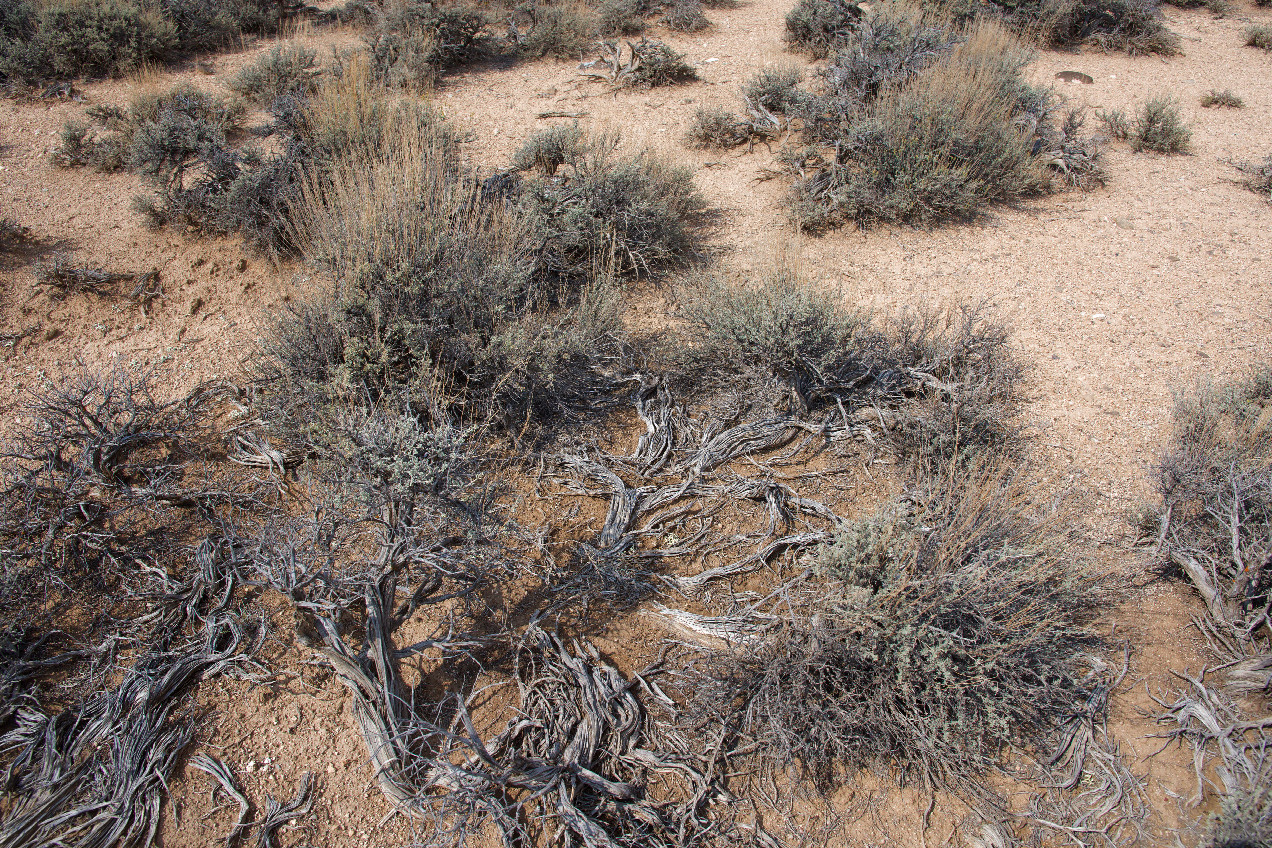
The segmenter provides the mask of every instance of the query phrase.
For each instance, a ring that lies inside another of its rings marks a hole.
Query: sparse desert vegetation
[[[1246,28],[1244,32],[1245,42],[1247,46],[1254,47],[1266,50],[1272,50],[1272,26],[1266,25],[1254,25]]]
[[[1218,107],[1231,108],[1244,108],[1245,104],[1242,98],[1229,89],[1218,90],[1212,89],[1201,96],[1200,105],[1204,108],[1214,108]]]
[[[309,5],[271,0],[0,0],[0,315],[0,844],[192,848],[196,845],[800,846],[1225,846],[1267,842],[1272,554],[1272,396],[1262,271],[1269,165],[1246,162],[1272,123],[1243,31],[1265,26],[1262,8],[1180,0],[1164,15],[1154,0],[862,4],[845,0],[367,0]]]

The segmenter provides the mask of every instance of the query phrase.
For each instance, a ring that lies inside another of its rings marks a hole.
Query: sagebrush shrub
[[[904,56],[916,55],[915,62],[902,62],[879,78],[872,73],[856,73],[854,64],[830,66],[826,96],[811,100],[807,109],[836,117],[810,123],[812,139],[834,147],[833,164],[809,170],[796,184],[791,204],[802,227],[814,231],[848,222],[863,225],[885,222],[928,224],[971,217],[982,205],[1038,194],[1048,189],[1050,175],[1035,154],[1035,140],[1018,130],[1023,121],[1039,127],[1049,112],[1049,94],[1026,83],[1022,72],[1029,58],[999,29],[981,24],[962,45],[948,46],[950,38],[914,20],[914,27],[897,27],[906,37],[871,43],[890,44]],[[869,67],[891,67],[891,62],[877,62]],[[923,51],[915,51],[915,44],[931,45]],[[878,31],[868,24],[862,32]]]
[[[863,13],[858,3],[847,0],[799,0],[785,19],[785,40],[792,48],[808,54],[815,58],[823,58],[851,38]]]
[[[159,0],[159,5],[166,17],[174,23],[178,47],[185,52],[209,51],[226,47],[243,34],[271,34],[278,31],[285,8],[274,0]]]
[[[574,156],[563,163],[557,177],[531,182],[524,191],[536,214],[543,244],[543,262],[550,272],[567,276],[596,276],[603,273],[644,274],[673,262],[683,261],[696,251],[696,224],[706,208],[689,170],[646,153],[624,158],[616,153],[617,137],[603,136],[581,140]]]
[[[690,698],[696,719],[720,721],[778,769],[792,766],[825,790],[861,768],[887,768],[949,786],[962,786],[993,770],[1008,748],[1048,754],[1053,734],[1084,699],[1090,684],[1084,654],[1099,643],[1090,623],[1097,608],[1091,582],[1073,562],[1062,533],[1031,508],[1026,488],[1002,470],[991,466],[935,476],[872,519],[846,526],[809,561],[815,576],[793,583],[787,592],[798,609],[743,650],[716,653]]]
[[[152,63],[160,63],[188,53],[222,48],[245,33],[269,33],[277,30],[287,9],[273,0],[153,0],[4,0],[0,5],[0,78],[29,85],[52,79],[118,76]]]
[[[1272,50],[1272,26],[1266,25],[1253,25],[1245,29],[1244,34],[1246,45],[1267,50]]]
[[[68,121],[61,132],[61,143],[53,158],[61,166],[91,165],[105,172],[131,168],[153,175],[180,167],[185,160],[209,149],[209,145],[224,145],[241,132],[244,110],[241,104],[226,100],[188,84],[180,84],[166,91],[143,94],[135,97],[126,109],[108,105],[98,105],[86,110],[92,125],[79,121]]]
[[[700,0],[674,0],[666,5],[663,17],[663,21],[670,29],[682,32],[695,33],[707,29],[710,25]]]
[[[1132,54],[1149,54],[1172,55],[1179,53],[1179,37],[1167,29],[1162,21],[1158,0],[1114,0],[1108,3],[1097,0],[1077,0],[1077,2],[1044,2],[1039,12],[1045,37],[1052,45],[1060,46],[1090,43],[1105,49],[1124,50]]]
[[[1008,349],[1006,329],[983,311],[975,308],[907,313],[885,321],[845,305],[840,293],[811,285],[790,269],[780,268],[774,273],[742,285],[710,275],[693,278],[677,291],[685,331],[676,335],[674,357],[696,385],[728,385],[740,380],[751,391],[774,381],[794,391],[806,409],[843,403],[850,407],[879,401],[897,409],[886,436],[895,453],[918,468],[973,463],[987,455],[1001,456],[1014,454],[1022,441],[1016,420],[1022,405],[1022,367]],[[930,374],[932,386],[916,385],[903,375]]]
[[[540,2],[529,6],[525,33],[518,30],[515,39],[515,49],[518,55],[528,58],[538,58],[549,56],[561,59],[578,59],[597,38],[600,26],[598,16],[593,10],[582,4]]]
[[[317,90],[319,69],[316,62],[316,52],[301,45],[288,44],[276,46],[252,63],[242,68],[228,84],[230,89],[258,105],[267,105],[277,98],[285,96],[307,96]]]
[[[177,46],[176,28],[158,9],[126,0],[92,0],[88,2],[58,1],[38,4],[10,3],[4,26],[15,35],[0,40],[0,74],[9,79],[30,83],[55,78],[115,76],[167,58]]]
[[[715,107],[702,107],[697,110],[689,128],[686,132],[686,143],[691,147],[702,149],[729,149],[746,143],[750,136],[749,124],[727,109]]]
[[[0,218],[0,253],[10,252],[32,241],[32,236],[30,230],[13,219],[7,218]]]
[[[1244,163],[1238,167],[1247,176],[1241,183],[1247,188],[1272,202],[1272,156],[1268,156],[1262,163]]]
[[[1138,112],[1130,137],[1133,149],[1138,152],[1145,150],[1167,154],[1188,153],[1192,132],[1185,126],[1176,103],[1170,97],[1159,97],[1148,100]]]
[[[1204,108],[1224,107],[1229,108],[1243,108],[1245,104],[1242,98],[1229,89],[1220,90],[1212,89],[1201,96],[1200,105]]]
[[[748,80],[743,87],[742,94],[745,101],[771,111],[785,114],[802,102],[802,93],[798,87],[803,80],[803,73],[797,66],[785,66],[777,68],[763,70]]]
[[[373,23],[363,37],[375,78],[382,83],[394,87],[412,87],[430,84],[444,71],[462,64],[477,56],[479,36],[489,22],[478,8],[458,5],[442,7],[425,0],[391,0],[382,7],[376,7]]]
[[[621,77],[621,84],[630,87],[641,87],[645,88],[691,82],[699,78],[696,70],[684,61],[684,55],[673,50],[661,41],[654,39],[643,39],[632,45],[633,61],[637,62],[635,70]]]
[[[334,281],[331,296],[281,321],[268,347],[281,394],[300,391],[330,402],[350,394],[376,399],[397,391],[473,423],[490,422],[521,430],[555,414],[596,378],[590,371],[597,355],[613,346],[618,327],[616,303],[605,283],[582,278],[565,281],[543,272],[538,221],[533,207],[496,193],[455,169],[450,151],[404,126],[394,142],[376,151],[354,150],[325,177],[306,180],[297,212],[299,242],[305,256]],[[302,416],[285,427],[295,439],[306,427]]]
[[[584,134],[577,121],[569,125],[553,127],[536,133],[529,138],[514,154],[511,165],[514,170],[521,171],[536,170],[546,176],[553,176],[562,165],[578,159],[584,152]]]

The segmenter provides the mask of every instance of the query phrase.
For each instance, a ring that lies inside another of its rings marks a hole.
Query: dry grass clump
[[[1044,755],[1059,728],[1086,699],[1091,682],[1084,656],[1100,644],[1088,624],[1097,608],[1091,582],[1074,563],[1056,520],[1031,505],[1026,485],[993,465],[932,477],[872,519],[848,525],[808,560],[809,572],[786,590],[795,613],[782,615],[741,650],[714,653],[703,680],[695,684],[691,702],[697,719],[723,723],[770,768],[794,767],[827,791],[859,768],[895,769],[906,777],[970,792],[1010,748]]]
[[[288,96],[304,97],[317,91],[320,70],[317,66],[315,51],[300,45],[288,44],[277,46],[240,70],[228,84],[229,88],[257,105],[266,106],[279,97]]]
[[[1266,50],[1272,50],[1272,26],[1266,25],[1253,25],[1246,28],[1243,33],[1246,46],[1254,47]]]
[[[1220,90],[1212,89],[1201,96],[1200,105],[1204,108],[1214,108],[1218,107],[1233,108],[1243,108],[1245,104],[1242,98],[1229,89]]]

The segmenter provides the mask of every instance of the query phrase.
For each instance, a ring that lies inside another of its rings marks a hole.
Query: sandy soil
[[[580,76],[573,62],[479,68],[444,80],[435,94],[437,105],[475,137],[467,149],[473,165],[498,169],[530,134],[559,119],[539,119],[540,111],[580,112],[588,128],[620,130],[625,149],[652,148],[691,166],[706,197],[723,215],[715,240],[727,271],[740,275],[795,252],[807,273],[841,289],[848,302],[887,312],[924,303],[987,302],[1014,328],[1013,345],[1032,367],[1030,415],[1052,480],[1085,492],[1097,560],[1137,586],[1106,623],[1134,647],[1131,673],[1114,706],[1115,730],[1146,783],[1154,813],[1152,844],[1193,843],[1202,811],[1186,805],[1193,791],[1190,756],[1173,749],[1158,755],[1147,692],[1172,686],[1169,670],[1203,666],[1202,646],[1187,622],[1197,605],[1182,589],[1148,581],[1127,515],[1154,495],[1151,466],[1168,433],[1172,393],[1208,375],[1229,375],[1272,355],[1272,206],[1236,185],[1231,161],[1259,159],[1272,151],[1272,53],[1243,47],[1240,31],[1249,21],[1272,22],[1272,10],[1243,6],[1224,19],[1202,12],[1168,11],[1169,25],[1184,38],[1184,55],[1167,60],[1098,53],[1041,53],[1030,71],[1037,82],[1053,81],[1058,70],[1081,70],[1096,81],[1056,87],[1075,105],[1128,110],[1157,92],[1177,97],[1193,131],[1192,156],[1138,155],[1115,143],[1105,152],[1108,186],[991,211],[976,223],[930,231],[888,228],[805,239],[792,231],[782,207],[783,180],[762,180],[778,149],[722,153],[686,150],[680,139],[701,105],[737,106],[737,88],[761,66],[804,63],[784,50],[779,35],[790,0],[745,0],[736,8],[709,12],[716,26],[698,37],[665,36],[701,70],[701,83],[617,95]],[[48,160],[62,123],[91,103],[124,103],[139,86],[167,86],[179,78],[214,89],[267,44],[214,58],[215,74],[187,70],[82,86],[82,100],[46,103],[0,102],[0,214],[30,227],[43,245],[0,268],[0,308],[5,332],[33,331],[0,353],[0,424],[12,422],[19,392],[78,369],[117,360],[159,368],[177,392],[203,379],[238,374],[252,353],[262,322],[312,285],[301,266],[275,267],[231,240],[198,239],[181,232],[146,230],[129,201],[145,188],[135,176],[57,169]],[[323,785],[315,814],[284,833],[285,845],[397,845],[409,839],[409,823],[386,817],[341,685],[299,653],[288,666],[300,671],[265,688],[223,679],[203,687],[199,700],[213,709],[205,735],[211,750],[233,764],[255,796],[291,796],[304,769],[315,768]],[[90,300],[53,301],[33,287],[32,262],[65,251],[86,262],[125,271],[159,270],[165,294],[148,313]],[[217,807],[202,776],[193,772],[175,783],[165,845],[211,845],[223,836],[231,811]],[[920,800],[900,792],[850,832],[868,844],[919,845]],[[597,636],[607,651],[658,634],[631,620]],[[1201,109],[1197,97],[1211,88],[1231,88],[1246,101],[1244,110]],[[305,31],[295,35],[326,50],[356,36]],[[954,809],[938,817],[924,844],[940,844],[958,816]],[[648,321],[662,321],[655,292]]]

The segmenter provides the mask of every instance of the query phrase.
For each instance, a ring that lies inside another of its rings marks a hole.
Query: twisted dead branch
[[[0,751],[9,761],[3,781],[13,804],[0,827],[0,846],[73,845],[79,848],[112,848],[118,844],[151,846],[158,831],[160,804],[175,763],[193,737],[193,714],[176,712],[182,697],[202,678],[240,666],[247,658],[240,650],[243,640],[242,628],[231,617],[209,621],[202,638],[177,650],[147,654],[128,670],[117,687],[92,694],[78,706],[54,714],[30,705],[18,709],[13,728],[0,738]]]

